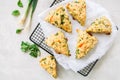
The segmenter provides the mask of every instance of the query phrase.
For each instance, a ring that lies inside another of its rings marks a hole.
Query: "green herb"
[[[51,60],[55,59],[53,58],[55,57],[51,57]]]
[[[64,7],[62,10],[65,11]]]
[[[14,10],[12,13],[13,16],[19,16],[20,14],[19,10]]]
[[[98,31],[101,31],[101,29],[98,29]]]
[[[22,0],[19,0],[17,3],[17,4],[19,7],[23,7],[23,5],[21,1]]]
[[[75,1],[75,3],[80,3],[77,1]]]
[[[31,56],[36,58],[40,55],[40,51],[37,45],[33,44],[31,44],[27,42],[22,41],[21,46],[21,50],[26,53],[26,52],[30,52],[29,53]]]
[[[61,15],[61,24],[64,24],[64,15]]]
[[[70,53],[70,50],[68,50],[68,53]]]
[[[17,34],[22,33],[20,32],[24,29],[17,29],[16,32]]]
[[[50,69],[52,69],[54,68],[50,66]]]
[[[21,50],[24,52],[28,52],[29,51],[30,43],[22,41],[21,46]]]
[[[56,20],[55,23],[56,24],[58,25],[58,22]]]
[[[55,14],[58,15],[58,13]]]
[[[59,34],[57,33],[54,35],[57,36]]]
[[[77,49],[76,52],[76,54],[79,54],[79,49]]]
[[[46,58],[43,58],[42,61],[46,60]]]

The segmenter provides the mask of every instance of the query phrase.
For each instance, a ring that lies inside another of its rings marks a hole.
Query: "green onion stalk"
[[[26,10],[20,22],[21,25],[24,25],[25,22],[29,12],[30,8],[31,5],[34,0],[29,0]]]
[[[30,18],[27,23],[25,29],[25,30],[29,30],[31,25],[33,14],[36,8],[38,0],[33,0],[32,4],[31,5],[32,9],[30,13]]]

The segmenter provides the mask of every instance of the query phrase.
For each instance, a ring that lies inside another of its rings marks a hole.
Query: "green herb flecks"
[[[66,16],[62,15],[61,16],[61,24],[64,24],[64,17]]]
[[[23,7],[23,5],[21,1],[22,0],[19,0],[17,3],[17,4],[19,7]]]
[[[57,33],[54,35],[57,36],[59,34]]]
[[[33,44],[31,44],[28,42],[26,42],[22,41],[21,46],[21,50],[26,53],[27,51],[29,54],[30,55],[35,58],[36,58],[40,55],[40,51],[37,45]]]
[[[76,52],[76,54],[79,54],[79,49],[77,49]]]
[[[13,16],[19,16],[20,14],[19,10],[14,10],[12,13]]]

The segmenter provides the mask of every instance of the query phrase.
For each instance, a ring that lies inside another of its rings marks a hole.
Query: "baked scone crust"
[[[57,74],[56,61],[54,57],[52,56],[48,56],[46,57],[41,59],[40,62],[41,67],[43,68],[50,74],[55,78],[57,78]]]
[[[59,31],[55,34],[50,35],[47,39],[46,37],[45,43],[49,46],[53,48],[56,52],[56,53],[61,54],[63,54],[67,56],[70,56],[70,53],[67,42],[67,38],[65,38],[65,36],[63,32],[61,31]]]
[[[50,12],[49,14],[45,19],[45,20],[53,25],[55,25],[57,27],[62,29],[67,32],[71,33],[72,32],[72,28],[71,21],[70,22],[69,17],[64,8],[64,7],[61,6],[55,9],[55,10]]]
[[[77,29],[78,35],[77,43],[76,50],[76,58],[79,59],[83,57],[87,54],[88,54],[89,51],[93,48],[94,48],[97,42],[97,38],[93,36],[92,36],[85,31],[84,31]]]
[[[85,31],[89,32],[98,33],[102,33],[111,34],[112,30],[112,27],[110,26],[112,26],[110,21],[104,16],[101,17],[97,19],[92,23],[90,27],[87,27],[89,28]]]
[[[75,0],[71,2],[66,5],[66,7],[69,12],[73,17],[73,18],[79,22],[82,26],[84,26],[86,21],[86,4],[85,0],[77,0],[79,1]]]

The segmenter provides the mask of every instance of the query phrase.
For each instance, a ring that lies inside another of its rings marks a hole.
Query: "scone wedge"
[[[41,59],[40,62],[41,67],[45,69],[48,73],[52,75],[52,77],[57,78],[57,72],[56,61],[54,57],[52,56],[48,56],[46,57]]]
[[[61,54],[63,54],[67,56],[70,56],[70,53],[67,42],[67,39],[62,31],[59,31],[55,34],[53,34],[48,37],[47,39],[46,37],[45,43],[49,46],[53,48],[56,52],[56,53]]]
[[[62,29],[67,32],[71,33],[72,32],[72,28],[71,21],[70,22],[69,17],[64,8],[64,7],[61,6],[55,9],[55,10],[50,12],[49,14],[45,19],[45,20],[53,25],[55,25],[57,27]]]
[[[93,48],[94,48],[97,42],[97,38],[93,36],[92,36],[85,31],[84,31],[77,29],[78,35],[77,43],[76,50],[76,58],[79,59],[83,57],[87,54],[88,54],[89,51]]]
[[[111,25],[112,27],[110,20],[109,22],[109,18],[108,20],[105,16],[103,16],[97,19],[92,23],[90,27],[87,27],[89,28],[85,31],[89,32],[98,33],[102,33],[111,34],[112,30],[112,29]]]
[[[73,18],[79,22],[82,26],[84,26],[86,21],[86,4],[85,0],[75,0],[71,2],[66,5],[66,7],[69,12],[73,17]]]

